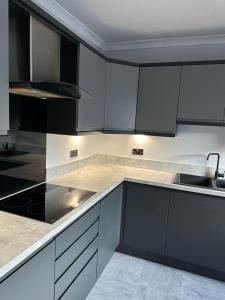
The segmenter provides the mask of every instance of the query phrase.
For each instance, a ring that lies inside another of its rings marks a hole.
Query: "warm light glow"
[[[134,135],[134,139],[137,140],[135,141],[141,144],[142,143],[146,140],[146,136],[144,135]]]
[[[80,136],[73,136],[73,138],[74,142],[79,143],[80,142],[82,137]]]

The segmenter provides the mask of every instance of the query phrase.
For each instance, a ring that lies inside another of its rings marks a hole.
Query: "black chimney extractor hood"
[[[10,94],[18,95],[27,97],[43,99],[65,99],[80,100],[84,98],[85,100],[92,99],[92,96],[84,90],[72,84],[63,82],[57,82],[51,81],[47,82],[43,82],[37,81],[39,82],[10,82],[9,86],[9,90]]]

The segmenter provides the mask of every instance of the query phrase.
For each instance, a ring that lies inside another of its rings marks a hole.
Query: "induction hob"
[[[52,224],[63,216],[79,206],[86,201],[95,194],[94,192],[78,189],[71,188],[67,187],[44,183],[38,186],[17,194],[4,199],[0,200],[0,210],[15,214],[33,219]]]

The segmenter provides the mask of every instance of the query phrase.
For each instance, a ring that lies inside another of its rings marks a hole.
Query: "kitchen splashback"
[[[45,181],[46,157],[46,135],[36,133],[12,130],[7,137],[0,137],[0,197],[4,197],[27,188],[38,184]]]

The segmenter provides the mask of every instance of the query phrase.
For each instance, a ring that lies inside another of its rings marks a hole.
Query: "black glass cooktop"
[[[37,220],[52,224],[60,218],[83,203],[96,193],[93,192],[60,186],[56,185],[48,184],[42,184],[38,186],[17,194],[4,199],[0,200],[0,210]]]

